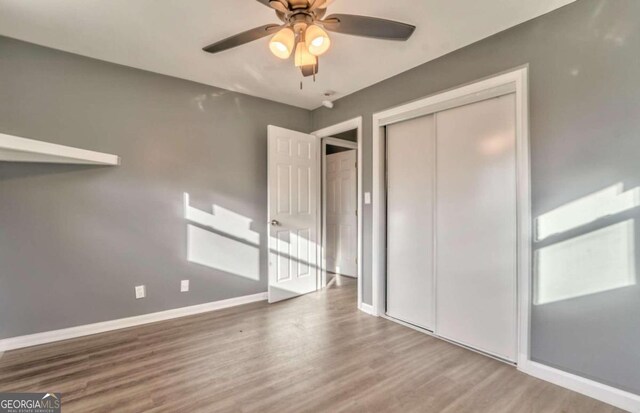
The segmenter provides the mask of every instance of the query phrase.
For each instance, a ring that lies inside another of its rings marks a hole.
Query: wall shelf
[[[13,136],[0,133],[0,161],[17,162],[57,163],[66,164],[113,165],[120,165],[120,156],[82,149],[30,139]]]

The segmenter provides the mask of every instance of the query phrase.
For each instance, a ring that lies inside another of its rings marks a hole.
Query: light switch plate
[[[368,205],[369,204],[371,204],[371,193],[369,192],[365,192],[364,195],[364,203]]]
[[[145,285],[138,285],[140,286],[135,286],[135,295],[136,299],[146,298],[146,289]]]
[[[190,287],[190,285],[189,280],[181,280],[180,287],[180,291],[183,292],[188,292]]]

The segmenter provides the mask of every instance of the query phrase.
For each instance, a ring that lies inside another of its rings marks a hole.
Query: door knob
[[[280,225],[279,221],[278,221],[274,219],[270,221],[270,224],[273,226],[278,226]]]

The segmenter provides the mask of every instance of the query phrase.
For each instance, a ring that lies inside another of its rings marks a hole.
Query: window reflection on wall
[[[239,214],[216,205],[212,206],[212,214],[190,206],[190,198],[188,193],[184,193],[184,209],[185,219],[193,223],[187,225],[187,261],[202,265],[231,274],[254,280],[260,280],[260,259],[259,254],[260,234],[251,230],[252,220]]]
[[[634,239],[635,229],[634,220],[627,220],[571,239],[542,248],[536,252],[536,274],[534,288],[534,305],[545,304],[629,286],[636,284],[635,253],[635,244]]]
[[[618,183],[561,206],[536,218],[536,240],[540,241],[595,222],[605,217],[611,217],[608,221],[614,223],[586,233],[582,232],[576,236],[553,243],[537,250],[535,254],[534,293],[534,305],[541,305],[630,286],[636,285],[636,268],[635,223],[633,219],[616,219],[615,215],[640,206],[640,188],[636,187],[625,191],[623,183]]]
[[[608,216],[623,212],[636,207],[640,205],[640,188],[636,187],[625,192],[623,184],[619,183],[564,205],[540,216],[536,221],[536,239],[540,241],[552,236],[578,227]]]

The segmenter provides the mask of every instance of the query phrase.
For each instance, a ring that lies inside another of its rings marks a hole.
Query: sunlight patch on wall
[[[564,205],[542,215],[536,219],[536,239],[540,241],[552,235],[561,233],[589,223],[609,215],[617,214],[636,207],[640,206],[640,188],[637,187],[625,192],[622,182],[612,186],[579,199]]]
[[[213,214],[206,212],[190,206],[190,202],[189,193],[184,193],[185,219],[204,226],[210,227],[217,231],[223,232],[237,238],[243,239],[254,244],[259,245],[260,239],[259,233],[251,230],[250,227],[253,220],[231,211],[216,205],[212,205]]]
[[[188,253],[187,258],[189,262],[195,263],[250,279],[259,280],[259,249],[255,246],[240,243],[225,236],[214,233],[190,224],[188,226]]]
[[[535,257],[534,304],[540,305],[611,290],[636,284],[635,262],[634,221],[628,220],[538,250]]]
[[[260,241],[260,234],[251,230],[252,220],[239,214],[216,205],[212,206],[213,214],[191,207],[189,193],[184,193],[184,207],[185,219],[199,225],[187,224],[187,258],[189,262],[195,263],[236,275],[255,280],[260,280],[260,253],[259,249]],[[201,227],[207,227],[212,230],[205,229]]]

